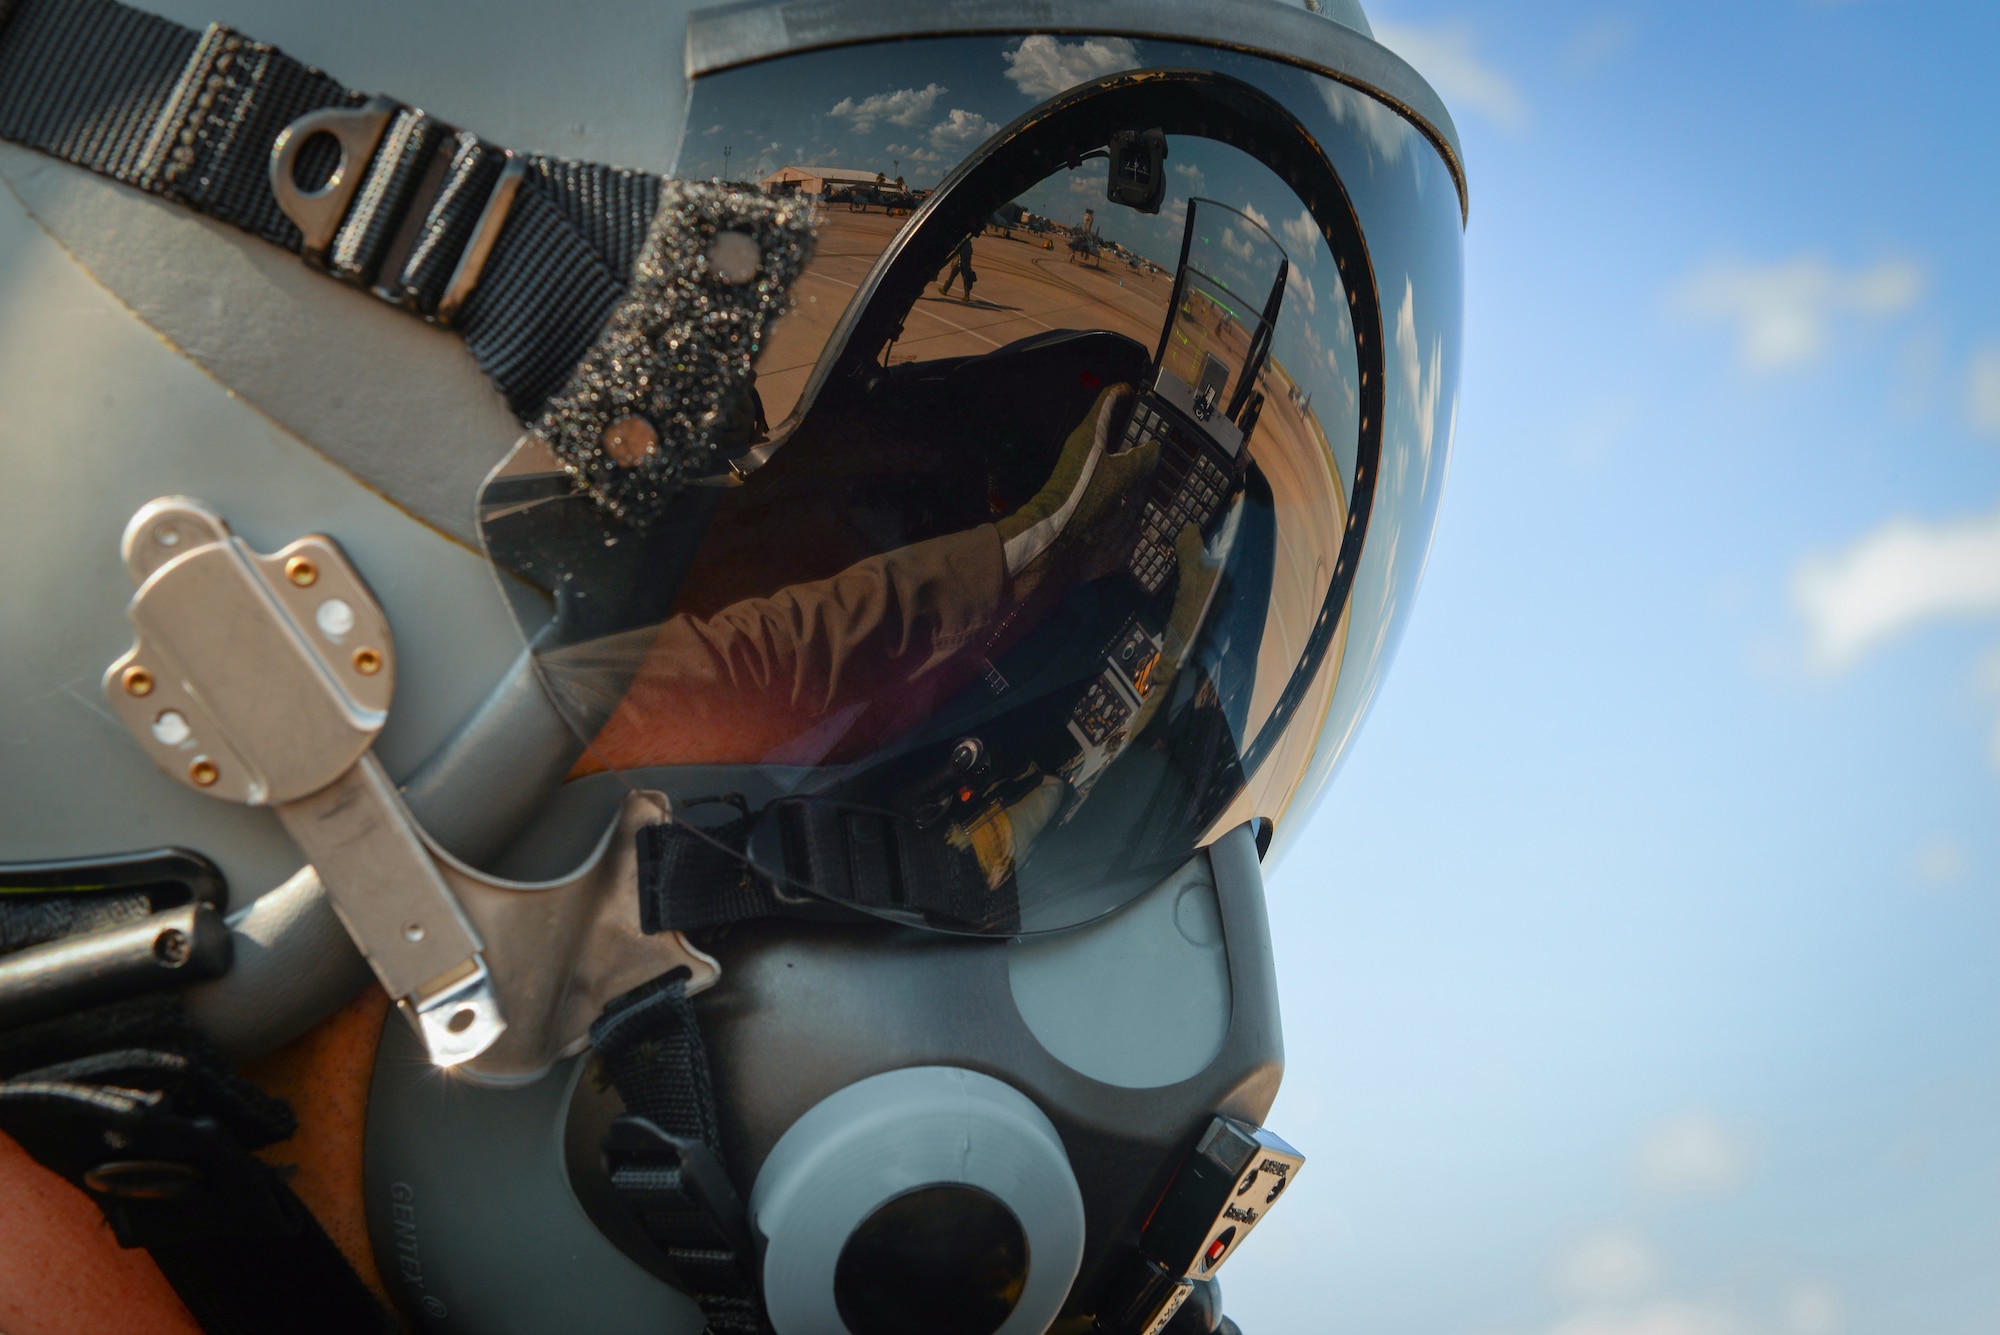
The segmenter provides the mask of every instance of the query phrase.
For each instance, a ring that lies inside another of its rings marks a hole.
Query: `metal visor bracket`
[[[105,673],[106,701],[168,777],[210,796],[272,808],[313,864],[346,930],[441,1067],[472,1063],[471,1074],[498,1081],[533,1078],[560,1056],[581,1049],[601,1002],[673,968],[688,968],[690,992],[713,981],[720,969],[676,934],[644,937],[638,919],[634,834],[666,813],[663,797],[634,793],[590,861],[564,881],[530,885],[489,879],[437,849],[419,829],[370,747],[388,715],[395,660],[387,618],[361,578],[331,538],[309,535],[268,556],[253,550],[197,501],[168,497],[141,507],[126,529],[122,554],[138,588],[128,610],[138,642]]]

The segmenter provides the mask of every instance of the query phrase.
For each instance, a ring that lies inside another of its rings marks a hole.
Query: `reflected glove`
[[[1059,570],[1066,582],[1085,582],[1108,574],[1122,566],[1132,544],[1131,527],[1141,508],[1141,489],[1159,460],[1157,441],[1116,455],[1109,448],[1118,408],[1132,391],[1126,384],[1103,389],[1082,422],[1069,434],[1049,479],[1033,498],[996,524],[1017,598],[1024,598]]]

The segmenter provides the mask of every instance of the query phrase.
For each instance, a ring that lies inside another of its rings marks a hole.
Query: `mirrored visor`
[[[710,874],[937,930],[1010,935],[1069,927],[1117,908],[1243,819],[1278,817],[1311,771],[1340,680],[1348,607],[1369,526],[1385,423],[1383,319],[1361,221],[1326,144],[1355,137],[1314,75],[1231,53],[1175,46],[1166,62],[1127,39],[1096,39],[1117,60],[1081,79],[1027,38],[944,38],[815,52],[712,75],[694,85],[681,169],[819,200],[817,249],[721,432],[729,464],[639,523],[605,514],[533,436],[492,476],[480,501],[480,528],[550,694],[585,745],[564,796],[609,806],[631,786],[665,792]]]

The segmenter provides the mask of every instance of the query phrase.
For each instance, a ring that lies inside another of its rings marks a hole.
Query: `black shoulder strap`
[[[232,1074],[181,1014],[173,998],[156,996],[82,1012],[0,1033],[0,1070],[14,1072],[0,1083],[0,1131],[97,1202],[121,1246],[146,1248],[208,1335],[391,1335],[398,1327],[279,1173],[250,1151],[290,1136],[295,1124],[289,1107]],[[80,1051],[91,1056],[46,1062],[52,1054]]]
[[[199,32],[109,0],[0,0],[0,136],[201,211],[285,248],[427,319],[453,325],[521,418],[531,417],[564,383],[624,294],[661,197],[661,178],[634,171],[509,152],[416,109],[349,90],[319,70],[219,24]],[[294,179],[321,185],[336,171],[344,142],[365,161],[352,163],[324,245],[310,245],[271,189],[270,166],[279,137],[303,115],[341,111],[333,133],[308,135],[293,165]]]
[[[719,1127],[706,1049],[681,972],[676,972],[613,1000],[591,1030],[592,1045],[628,1112],[614,1121],[603,1145],[605,1168],[615,1193],[670,1263],[682,1286],[703,1308],[711,1335],[771,1335],[761,1298],[747,1213],[721,1160]]]

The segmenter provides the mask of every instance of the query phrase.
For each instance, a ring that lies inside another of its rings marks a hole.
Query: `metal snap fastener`
[[[84,1173],[85,1186],[99,1194],[131,1199],[154,1200],[178,1196],[201,1177],[200,1171],[192,1165],[170,1161],[135,1160],[106,1162]]]
[[[619,419],[606,428],[601,438],[602,447],[615,463],[623,467],[636,467],[658,453],[659,439],[657,431],[646,419],[636,416],[627,416]]]
[[[711,242],[706,254],[711,271],[719,282],[731,285],[741,285],[755,278],[761,266],[763,255],[760,247],[749,234],[739,231],[726,231],[718,234]]]

